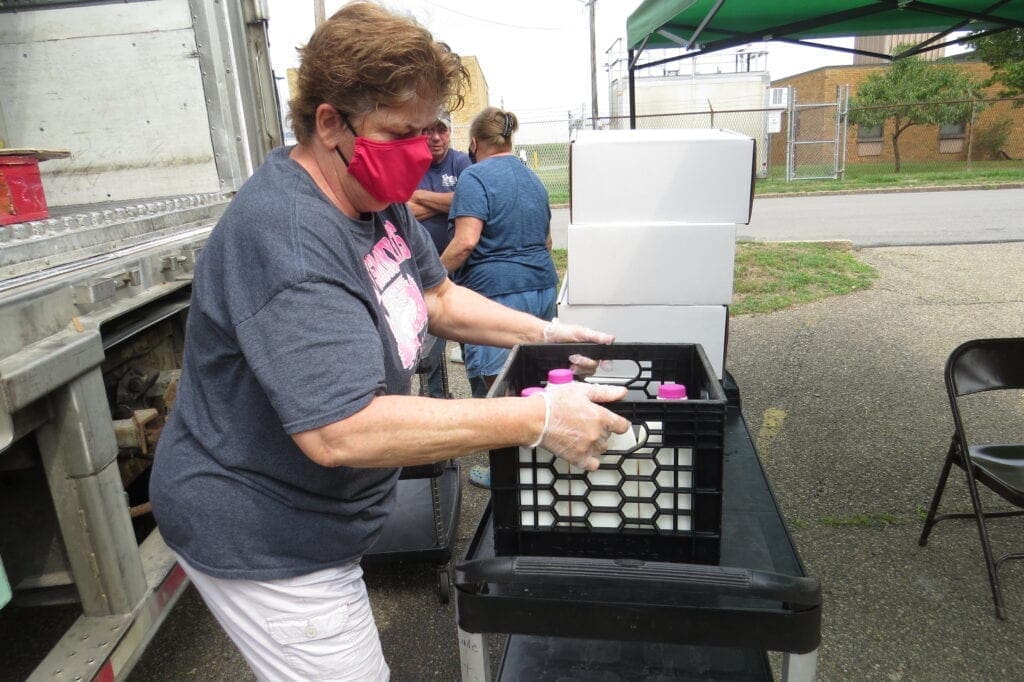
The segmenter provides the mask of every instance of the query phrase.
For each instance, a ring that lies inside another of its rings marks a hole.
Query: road
[[[857,247],[920,245],[1024,241],[1024,188],[997,190],[974,190],[764,198],[755,198],[751,222],[738,230],[739,239],[769,241],[848,239]],[[555,248],[566,248],[569,209],[554,209],[552,217],[552,236]]]

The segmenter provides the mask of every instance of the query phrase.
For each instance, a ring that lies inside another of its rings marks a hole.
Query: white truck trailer
[[[36,669],[20,674],[6,666],[5,674],[42,680],[124,679],[188,582],[152,523],[147,494],[148,469],[163,420],[175,394],[195,259],[231,196],[282,137],[278,102],[267,50],[267,10],[260,0],[140,0],[131,2],[0,0],[0,139],[8,149],[68,150],[71,157],[44,161],[40,167],[50,217],[0,226],[0,562],[0,605],[10,588],[13,598],[0,617],[38,605],[75,601],[82,613],[61,638],[58,632]],[[15,634],[0,641],[0,660],[25,647]]]

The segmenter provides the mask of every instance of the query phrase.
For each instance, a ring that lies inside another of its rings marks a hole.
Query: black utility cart
[[[496,507],[513,499],[496,492],[482,517],[463,561],[457,563],[455,583],[463,681],[490,680],[491,668],[483,633],[507,635],[496,678],[503,680],[666,680],[691,679],[772,680],[767,651],[783,652],[783,680],[813,680],[820,638],[821,602],[819,582],[806,576],[741,413],[738,388],[727,374],[723,385],[696,375],[710,370],[700,346],[681,351],[677,362],[670,347],[660,344],[626,344],[626,355],[635,359],[654,352],[654,362],[640,362],[639,380],[627,380],[631,395],[612,409],[637,423],[645,422],[664,444],[684,445],[670,451],[685,454],[648,474],[619,463],[624,475],[622,510],[639,501],[645,479],[655,484],[656,494],[688,495],[671,523],[654,521],[648,530],[625,515],[619,533],[626,542],[616,543],[615,531],[586,523],[553,523],[547,530],[530,527],[530,491],[519,490],[520,508],[514,517]],[[690,404],[684,409],[646,400],[652,384],[667,380],[692,383]],[[522,370],[511,358],[491,395],[510,394],[522,381],[533,382],[538,368]],[[499,528],[511,518],[520,520],[519,545],[532,553],[510,553],[510,529]],[[508,461],[515,453],[496,451],[492,453],[492,478],[498,487],[496,460]],[[705,428],[721,413],[721,440]],[[531,347],[520,347],[519,365],[531,365]],[[697,473],[717,456],[721,464],[717,486],[715,469]],[[638,447],[631,457],[657,457]],[[592,505],[576,500],[576,506],[592,512]],[[602,459],[602,469],[614,467],[614,460]],[[604,352],[624,354],[617,344]],[[582,352],[601,353],[601,349],[581,348]]]
[[[448,603],[452,594],[451,560],[461,500],[460,474],[458,462],[453,459],[431,464],[403,468],[397,487],[395,508],[387,519],[380,535],[369,552],[363,555],[363,565],[388,562],[417,562],[437,564],[437,590],[440,603]],[[427,367],[421,365],[417,371],[419,395],[426,395]],[[441,367],[444,394],[450,396],[446,362],[442,362]]]

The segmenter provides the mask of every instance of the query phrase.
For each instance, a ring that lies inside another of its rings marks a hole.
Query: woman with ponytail
[[[463,172],[455,192],[449,217],[454,223],[454,237],[440,259],[452,274],[455,282],[506,306],[548,320],[554,318],[557,275],[551,256],[550,220],[551,215],[547,190],[534,173],[513,154],[513,134],[519,129],[516,115],[492,106],[477,114],[471,125],[469,153],[475,164]],[[510,352],[506,348],[467,344],[463,356],[474,397],[484,397]],[[478,484],[489,483],[483,472],[473,471],[470,480]]]

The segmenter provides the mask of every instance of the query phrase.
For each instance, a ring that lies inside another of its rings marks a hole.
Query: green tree
[[[1005,97],[1014,97],[1024,94],[1024,29],[1018,28],[969,41],[978,58],[990,66],[994,72],[985,85],[1000,84],[1003,88],[999,94]],[[1019,101],[1015,106],[1022,106]]]
[[[908,128],[917,125],[965,124],[971,120],[972,104],[968,100],[980,98],[982,83],[954,65],[926,62],[917,57],[910,57],[892,62],[884,71],[870,74],[859,86],[855,96],[850,100],[849,122],[864,126],[885,126],[886,121],[893,120],[891,133],[896,173],[901,169],[899,138]],[[898,46],[893,54],[902,50],[905,46]]]

